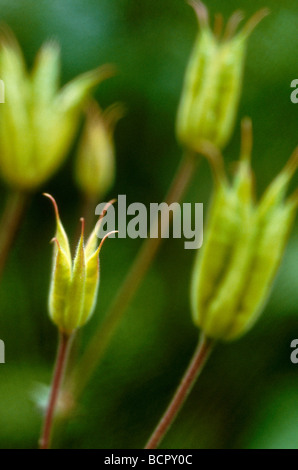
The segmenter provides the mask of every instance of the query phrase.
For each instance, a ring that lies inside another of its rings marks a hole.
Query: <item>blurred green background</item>
[[[179,161],[181,152],[175,140],[174,123],[185,68],[197,29],[195,15],[183,0],[17,0],[0,0],[0,17],[17,35],[29,65],[43,41],[52,37],[61,43],[63,64],[62,83],[82,72],[107,62],[117,64],[119,74],[99,87],[95,95],[103,107],[120,100],[126,104],[129,111],[116,130],[117,164],[117,181],[108,198],[126,193],[128,203],[137,201],[147,204],[162,201]],[[63,429],[56,443],[57,447],[80,448],[142,448],[172,394],[193,351],[198,333],[191,320],[189,302],[189,284],[194,252],[183,248],[183,240],[167,240],[125,316],[85,394],[76,415]],[[218,346],[180,415],[161,446],[167,448],[289,448],[298,446],[298,366],[290,362],[290,341],[298,336],[298,294],[297,275],[298,251],[297,222],[269,302],[261,319],[250,333],[237,342]],[[49,242],[54,232],[54,216],[48,201],[37,193],[32,200],[0,285],[0,337],[6,344],[6,365],[0,365],[0,448],[36,448],[42,417],[33,397],[43,384],[49,384],[56,348],[57,334],[48,317],[47,302],[52,250]],[[297,143],[297,105],[290,102],[291,80],[298,78],[297,55],[298,6],[296,1],[256,0],[249,2],[243,0],[224,2],[218,0],[208,2],[211,13],[222,12],[226,19],[235,9],[242,8],[249,16],[263,5],[271,8],[271,13],[254,32],[249,42],[243,93],[238,117],[252,116],[254,128],[254,145],[253,162],[259,195],[284,164]],[[106,242],[101,259],[101,286],[95,314],[80,336],[82,350],[105,313],[141,244],[141,240],[117,239]],[[70,234],[75,234],[80,214],[80,196],[73,182],[73,151],[62,169],[41,189],[56,196],[64,225]],[[206,215],[212,187],[210,171],[205,162],[201,165],[184,202],[203,202]],[[225,152],[226,164],[232,169],[239,152],[239,118],[233,139]],[[1,186],[1,209],[4,204],[5,188]],[[297,186],[297,177],[291,187]]]

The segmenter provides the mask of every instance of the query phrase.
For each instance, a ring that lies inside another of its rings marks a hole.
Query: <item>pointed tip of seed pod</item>
[[[274,179],[271,184],[268,188],[263,197],[265,201],[271,197],[279,201],[284,198],[287,189],[290,181],[296,171],[298,167],[298,146],[297,146],[288,160],[286,164],[283,168]],[[289,198],[293,202],[296,196],[294,192],[294,196]]]
[[[85,220],[82,216],[80,219],[81,225],[81,232],[79,240],[77,245],[75,258],[76,257],[77,257],[80,252],[80,257],[81,255],[84,259],[85,254],[84,241],[85,222]]]
[[[252,120],[248,117],[244,117],[241,122],[241,153],[240,160],[249,162],[251,158],[253,143],[253,139]]]
[[[111,206],[115,203],[117,202],[117,198],[115,198],[111,199],[110,201],[108,201],[103,210],[103,213],[104,211],[106,215],[106,212],[110,206]]]
[[[92,86],[90,87],[97,85],[101,83],[107,79],[112,77],[116,75],[117,71],[116,66],[112,64],[105,64],[103,65],[98,67],[85,73],[80,76],[79,79],[83,79],[81,78],[87,79],[89,83],[89,87]],[[75,83],[78,79],[79,78],[75,78],[72,82]],[[67,88],[68,85],[65,85],[64,88]]]
[[[50,243],[54,243],[56,244],[58,249],[60,250],[60,244],[57,238],[58,237],[53,237],[50,241]]]
[[[288,173],[290,179],[293,176],[296,171],[298,167],[298,145],[294,150],[288,161],[285,166],[283,170],[281,170],[285,173]]]
[[[100,77],[102,81],[106,79],[110,78],[116,75],[118,71],[118,70],[115,64],[103,64],[105,65],[100,66],[95,69],[94,68],[94,73]]]
[[[111,199],[111,200],[107,202],[102,211],[100,215],[99,216],[98,222],[106,215],[108,208],[116,202],[118,201],[116,200],[118,199],[115,198]]]
[[[99,246],[97,250],[99,254],[99,252],[100,252],[103,245],[103,244],[108,237],[112,234],[118,233],[118,230],[114,230],[112,231],[111,231],[105,235],[101,241]]]
[[[204,3],[199,0],[188,0],[187,2],[194,10],[197,16],[200,26],[203,27],[209,26],[209,14],[207,8],[204,4]]]
[[[213,29],[214,36],[219,40],[222,33],[223,25],[223,16],[221,13],[217,13],[216,15],[215,13],[215,17]]]
[[[239,25],[244,18],[244,13],[240,10],[236,10],[229,19],[226,26],[223,38],[223,40],[229,40],[235,33]]]
[[[119,120],[123,118],[126,114],[127,113],[127,109],[125,105],[124,104],[120,102],[116,102],[109,106],[103,111],[102,115],[104,123],[107,129],[110,133],[111,134],[113,134],[115,127]]]
[[[55,214],[57,221],[59,218],[59,212],[58,207],[56,201],[53,196],[48,193],[42,193],[43,195],[44,196],[51,200],[52,203],[54,208]]]
[[[2,22],[0,22],[0,44],[2,45],[11,47],[15,50],[16,50],[20,51],[20,47],[16,37],[11,29],[6,23]]]
[[[250,35],[252,32],[263,19],[270,14],[270,9],[268,8],[263,8],[255,13],[247,22],[244,27],[242,31],[245,35]]]
[[[292,204],[296,209],[298,206],[298,189],[296,189],[288,199],[288,203]]]
[[[82,216],[80,219],[81,225],[81,238],[85,237],[84,236],[85,224],[85,220]]]
[[[97,119],[101,116],[102,112],[102,109],[98,102],[94,99],[89,99],[85,106],[84,107],[84,112],[87,119],[92,121]]]
[[[102,222],[102,220],[106,214],[109,207],[117,201],[117,199],[113,199],[108,202],[105,205],[101,213],[100,214],[95,226],[88,239],[86,245],[86,250],[88,254],[93,253],[96,249],[97,243],[96,241],[99,236],[99,233]]]
[[[61,47],[57,40],[53,38],[51,38],[46,41],[46,42],[42,44],[37,54],[37,59],[40,59],[41,56],[46,53],[50,52],[54,52],[59,56],[61,52]]]
[[[117,198],[114,198],[110,200],[107,204],[111,205],[117,202]]]

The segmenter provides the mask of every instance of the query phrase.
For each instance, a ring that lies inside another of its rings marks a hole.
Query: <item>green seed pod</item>
[[[246,120],[245,124],[242,153],[235,178],[232,184],[228,183],[216,165],[217,177],[217,184],[202,249],[198,252],[193,273],[191,291],[192,308],[194,321],[208,337],[225,340],[232,340],[242,335],[254,324],[261,312],[269,295],[273,281],[282,258],[297,208],[297,199],[284,200],[286,190],[289,182],[298,165],[298,150],[295,151],[285,168],[269,187],[258,204],[254,201],[253,180],[249,158],[251,143],[247,133],[248,129]]]
[[[98,247],[97,244],[97,234],[100,227],[102,215],[89,238],[85,249],[84,242],[84,221],[82,218],[82,230],[80,239],[77,247],[75,256],[72,262],[68,238],[60,220],[58,209],[56,202],[52,196],[46,194],[44,195],[50,198],[54,206],[56,217],[56,234],[53,240],[55,244],[52,276],[51,281],[49,299],[49,311],[51,319],[58,327],[60,331],[68,335],[72,334],[77,329],[84,325],[92,315],[96,302],[97,294],[99,283],[99,254],[104,241],[110,234],[116,232],[111,232],[104,237]],[[111,204],[107,203],[106,209]]]
[[[41,48],[31,72],[27,70],[22,52],[13,34],[5,29],[0,38],[0,75],[5,85],[5,102],[0,111],[0,174],[8,185],[20,190],[33,191],[47,180],[58,168],[66,157],[76,132],[81,111],[92,89],[104,79],[111,75],[113,69],[109,66],[105,66],[79,76],[59,90],[60,60],[60,51],[58,46],[52,42],[47,43]]]
[[[267,223],[263,227],[261,222],[258,231],[255,235],[254,244],[246,278],[246,283],[243,287],[241,301],[238,306],[237,312],[228,332],[225,339],[230,340],[245,333],[255,323],[262,311],[269,296],[276,273],[281,261],[296,212],[297,206],[296,202],[288,202],[282,207],[278,207],[271,215]]]
[[[79,146],[75,169],[75,179],[80,189],[88,199],[100,199],[112,187],[115,176],[115,153],[113,136],[116,123],[123,116],[124,108],[119,104],[112,105],[103,112],[95,102],[88,110],[86,123]]]
[[[256,25],[269,11],[261,10],[251,18],[240,32],[234,34],[242,18],[241,12],[235,12],[228,22],[222,38],[220,38],[221,26],[218,21],[215,26],[215,33],[210,29],[208,11],[200,1],[191,2],[199,19],[200,30],[186,71],[183,89],[177,115],[176,129],[178,139],[182,145],[199,153],[202,145],[206,141],[221,149],[227,144],[233,131],[241,92],[246,46],[249,34]]]

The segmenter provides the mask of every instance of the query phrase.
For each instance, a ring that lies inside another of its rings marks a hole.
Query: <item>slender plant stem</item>
[[[162,242],[162,234],[159,229],[159,234],[158,238],[147,238],[144,242],[135,260],[117,294],[105,318],[94,334],[82,358],[66,382],[66,392],[76,401],[80,396],[105,352],[112,337],[123,315],[138,289],[144,277],[152,263],[157,252]],[[174,178],[166,198],[166,203],[169,205],[174,202],[180,201],[189,185],[191,180],[194,175],[199,157],[192,152],[186,152]],[[166,216],[160,225],[166,231],[171,220]],[[160,223],[156,219],[155,224]],[[170,218],[172,214],[170,211]]]
[[[202,370],[214,346],[214,341],[211,340],[202,335],[200,340],[189,365],[172,400],[158,424],[147,444],[145,449],[153,449],[157,448],[178,414],[191,390],[195,382]]]
[[[59,332],[59,341],[57,355],[55,363],[50,395],[40,439],[39,444],[40,449],[49,449],[51,442],[51,436],[53,425],[53,421],[54,417],[60,390],[64,375],[65,369],[67,363],[68,353],[72,337],[63,333]]]
[[[9,194],[3,214],[0,223],[0,278],[1,278],[8,255],[19,227],[26,204],[28,198],[28,194],[23,192],[18,191],[14,191]]]

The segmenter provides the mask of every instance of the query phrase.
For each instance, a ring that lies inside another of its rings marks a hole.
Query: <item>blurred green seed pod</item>
[[[28,71],[21,49],[14,36],[8,29],[3,29],[0,35],[0,75],[5,85],[5,102],[0,110],[0,173],[5,182],[10,186],[18,190],[33,191],[50,178],[63,162],[72,144],[82,110],[92,90],[95,86],[114,72],[112,66],[104,66],[78,76],[60,89],[59,87],[61,63],[59,47],[53,41],[44,44],[37,55],[32,71]]]
[[[86,121],[82,136],[79,145],[75,168],[75,179],[78,186],[88,200],[93,200],[102,198],[111,188],[114,182],[115,176],[115,157],[114,134],[115,125],[124,114],[124,108],[121,104],[117,104],[112,105],[103,112],[95,102],[88,108]]]
[[[53,267],[50,286],[49,303],[49,311],[50,317],[62,333],[70,335],[77,329],[83,326],[89,319],[92,315],[95,307],[99,283],[99,256],[104,240],[114,231],[107,234],[98,245],[98,240],[97,236],[100,226],[102,217],[100,217],[85,246],[84,241],[84,219],[81,219],[82,223],[82,229],[80,238],[73,261],[72,261],[68,238],[61,222],[56,202],[52,196],[45,194],[52,202],[55,210],[56,220],[56,234],[52,241],[55,243],[54,252]],[[105,210],[106,210],[111,203],[107,203]]]
[[[184,147],[196,152],[200,152],[202,143],[206,141],[221,149],[228,143],[234,128],[242,87],[244,63],[248,36],[261,19],[268,14],[268,10],[264,9],[256,13],[238,33],[237,28],[243,17],[240,11],[235,12],[228,21],[225,30],[222,35],[222,16],[217,16],[213,32],[211,28],[207,8],[199,1],[190,1],[197,15],[200,29],[186,71],[183,88],[177,115],[176,130],[178,139]]]
[[[232,183],[228,182],[223,171],[223,166],[217,154],[211,159],[216,177],[216,185],[202,248],[197,253],[192,277],[191,294],[192,309],[194,322],[210,338],[225,340],[232,340],[242,335],[253,326],[262,311],[267,300],[278,268],[282,259],[297,209],[297,197],[285,198],[288,185],[298,165],[298,147],[286,166],[267,189],[259,202],[255,202],[253,177],[250,165],[250,154],[251,144],[249,120],[243,121],[243,146],[236,174]]]

